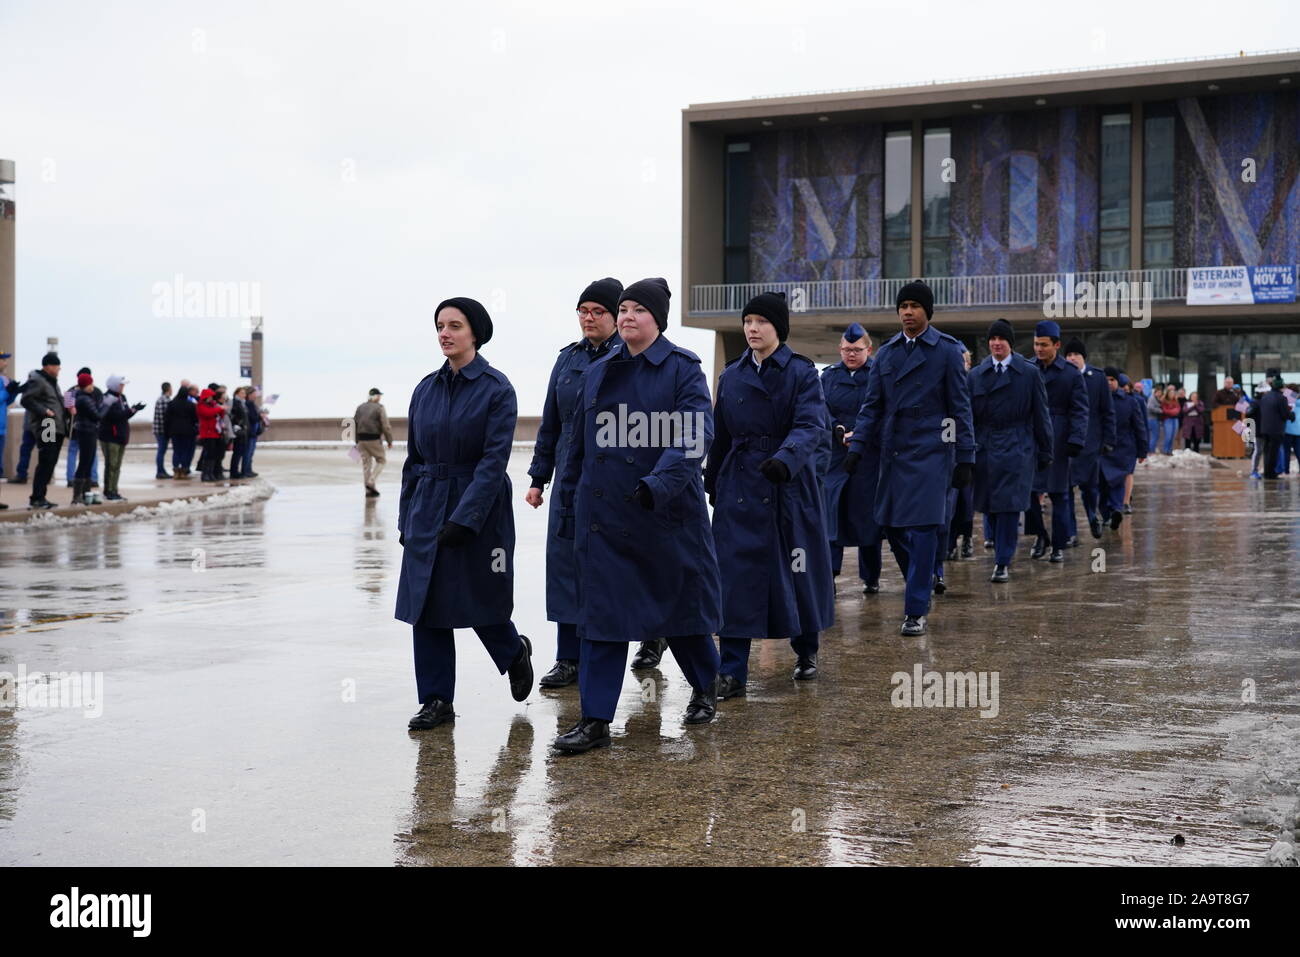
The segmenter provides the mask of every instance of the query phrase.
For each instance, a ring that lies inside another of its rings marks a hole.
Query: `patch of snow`
[[[88,510],[75,515],[64,516],[39,511],[26,521],[0,523],[0,535],[78,526],[153,520],[250,504],[267,499],[274,494],[275,488],[265,481],[257,481],[252,484],[232,488],[206,497],[179,498],[161,502],[155,505],[142,505],[127,511],[111,513]]]

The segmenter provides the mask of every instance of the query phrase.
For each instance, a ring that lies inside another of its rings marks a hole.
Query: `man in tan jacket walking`
[[[375,485],[386,463],[385,440],[389,450],[393,445],[392,431],[386,411],[381,402],[382,392],[377,388],[370,388],[368,400],[357,407],[354,416],[356,447],[360,453],[367,498],[380,495]]]

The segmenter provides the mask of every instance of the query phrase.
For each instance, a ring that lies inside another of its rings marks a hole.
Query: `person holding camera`
[[[109,501],[126,501],[118,492],[118,484],[123,456],[130,434],[129,419],[146,406],[144,402],[129,406],[122,390],[128,379],[118,375],[110,375],[107,380],[102,406],[99,427],[99,436],[105,460],[104,485],[104,500]]]

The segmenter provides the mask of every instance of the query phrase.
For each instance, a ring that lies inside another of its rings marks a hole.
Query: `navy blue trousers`
[[[1113,512],[1122,511],[1125,489],[1125,476],[1120,476],[1119,480],[1113,484],[1106,481],[1103,475],[1100,488],[1100,515],[1103,521],[1109,521],[1110,516]]]
[[[578,637],[576,624],[560,622],[556,624],[557,632],[557,645],[556,660],[578,661],[580,657],[580,641]]]
[[[719,640],[721,661],[719,672],[733,677],[743,684],[747,681],[749,657],[753,639],[720,636]],[[819,634],[813,631],[789,639],[790,645],[797,656],[811,655],[816,654],[819,648]]]
[[[421,705],[434,696],[450,703],[454,698],[456,654],[453,629],[447,628],[430,628],[417,624],[413,626],[414,656],[418,696]],[[512,621],[501,624],[476,626],[474,630],[501,674],[505,674],[518,655],[523,644]]]
[[[871,546],[858,546],[858,554],[859,576],[863,582],[878,585],[882,567],[882,542],[878,540]],[[840,574],[845,546],[831,543],[830,548],[833,574]]]
[[[579,686],[582,714],[585,718],[609,722],[613,720],[627,667],[628,643],[583,640],[579,660]],[[692,688],[698,691],[713,687],[718,673],[719,657],[710,635],[668,637],[668,647]]]
[[[932,589],[935,557],[939,536],[939,525],[886,528],[886,535],[905,581],[905,616],[922,616],[928,613]]]
[[[1089,483],[1077,485],[1085,513],[1089,521],[1097,515],[1099,502],[1099,483]],[[1074,496],[1075,486],[1071,486],[1068,501],[1069,533],[1071,537],[1077,537],[1077,521],[1074,504]]]
[[[1013,559],[1018,540],[1020,511],[986,514],[986,520],[991,526],[992,533],[989,537],[994,541],[995,564],[1009,566]]]
[[[1025,533],[1048,537],[1042,514],[1041,494],[1049,495],[1052,505],[1052,518],[1051,545],[1053,549],[1064,549],[1070,536],[1069,525],[1070,510],[1067,493],[1035,493],[1032,497],[1030,508],[1025,512]]]

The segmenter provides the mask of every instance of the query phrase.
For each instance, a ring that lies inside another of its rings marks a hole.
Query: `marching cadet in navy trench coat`
[[[512,624],[515,537],[509,480],[506,473],[517,416],[515,391],[507,378],[476,351],[492,337],[492,321],[481,303],[464,297],[445,300],[434,310],[440,345],[448,361],[418,384],[413,393],[408,418],[408,453],[403,468],[398,520],[399,541],[404,548],[395,617],[412,625],[417,689],[422,708],[408,723],[412,730],[432,728],[454,718],[455,654],[453,628],[473,627],[501,674],[509,674],[512,695],[518,702],[526,699],[532,687],[531,644]]]
[[[718,694],[720,700],[745,694],[751,639],[788,638],[796,654],[795,680],[816,678],[819,632],[834,622],[834,583],[817,465],[829,431],[829,418],[815,363],[784,345],[789,332],[789,314],[783,294],[766,292],[753,297],[741,313],[748,349],[725,367],[719,379],[714,410],[715,434],[704,475],[705,490],[714,502],[713,527],[722,585],[721,661]]]
[[[987,332],[990,354],[968,373],[977,448],[974,477],[974,506],[989,519],[995,549],[993,582],[1007,582],[1018,536],[1020,513],[1029,506],[1034,474],[1051,463],[1053,436],[1046,390],[1036,364],[1012,351],[1015,330],[1006,319],[996,319]]]
[[[830,418],[831,436],[829,442],[830,455],[823,486],[827,531],[831,544],[832,575],[840,574],[845,547],[857,546],[859,572],[865,595],[879,592],[883,531],[875,520],[874,511],[879,465],[879,450],[876,446],[865,447],[865,457],[851,476],[841,467],[848,452],[847,442],[864,399],[870,371],[870,338],[861,325],[855,322],[847,328],[840,342],[841,360],[821,371],[821,382]]]
[[[609,722],[613,719],[626,667],[628,643],[663,636],[693,690],[684,721],[689,724],[706,723],[715,716],[718,655],[711,637],[721,623],[719,571],[703,492],[702,467],[714,430],[708,385],[696,355],[664,338],[671,294],[663,278],[639,280],[622,292],[617,321],[621,341],[587,373],[569,454],[561,479],[563,534],[575,536],[581,648],[578,673],[583,718],[553,743],[561,751],[580,752],[610,744]]]
[[[1101,538],[1102,524],[1098,514],[1098,500],[1100,476],[1099,463],[1102,454],[1113,449],[1116,441],[1115,418],[1111,391],[1102,369],[1088,364],[1086,348],[1081,340],[1076,337],[1065,344],[1064,353],[1067,361],[1076,366],[1082,374],[1088,400],[1089,412],[1087,436],[1081,454],[1071,460],[1070,488],[1067,515],[1069,519],[1071,543],[1077,544],[1077,527],[1074,506],[1074,486],[1078,487],[1093,538]]]
[[[619,341],[614,320],[623,285],[612,277],[591,282],[579,296],[577,307],[583,338],[562,348],[552,370],[528,475],[533,479],[524,501],[536,509],[543,503],[542,488],[563,470],[571,438],[571,431],[585,373]],[[576,683],[580,648],[576,623],[578,616],[573,538],[559,538],[561,497],[553,488],[549,503],[546,560],[546,602],[548,619],[557,623],[557,649],[555,666],[538,681],[541,688],[557,688]]]
[[[1034,344],[1037,364],[1043,377],[1053,422],[1054,442],[1052,464],[1035,475],[1030,507],[1026,514],[1026,533],[1038,536],[1030,556],[1036,559],[1047,553],[1048,538],[1042,516],[1041,493],[1048,492],[1052,503],[1051,563],[1064,562],[1064,548],[1069,538],[1068,495],[1070,484],[1070,460],[1082,453],[1088,432],[1089,413],[1087,395],[1082,374],[1060,355],[1060,328],[1054,320],[1043,320],[1036,325]]]
[[[1147,427],[1145,402],[1141,397],[1128,394],[1121,387],[1127,379],[1116,367],[1107,367],[1104,371],[1111,394],[1115,416],[1115,446],[1100,456],[1100,477],[1101,485],[1099,506],[1102,520],[1108,522],[1112,530],[1116,530],[1122,525],[1126,478],[1134,472],[1138,461],[1143,461],[1147,457],[1149,438]]]
[[[973,471],[975,448],[965,367],[958,341],[932,327],[933,295],[927,284],[916,280],[901,287],[895,302],[904,330],[883,345],[872,365],[865,400],[857,418],[844,467],[852,475],[870,445],[877,445],[881,453],[875,517],[885,530],[906,582],[903,635],[923,635],[929,608],[939,527],[947,520],[948,488],[968,485]]]

